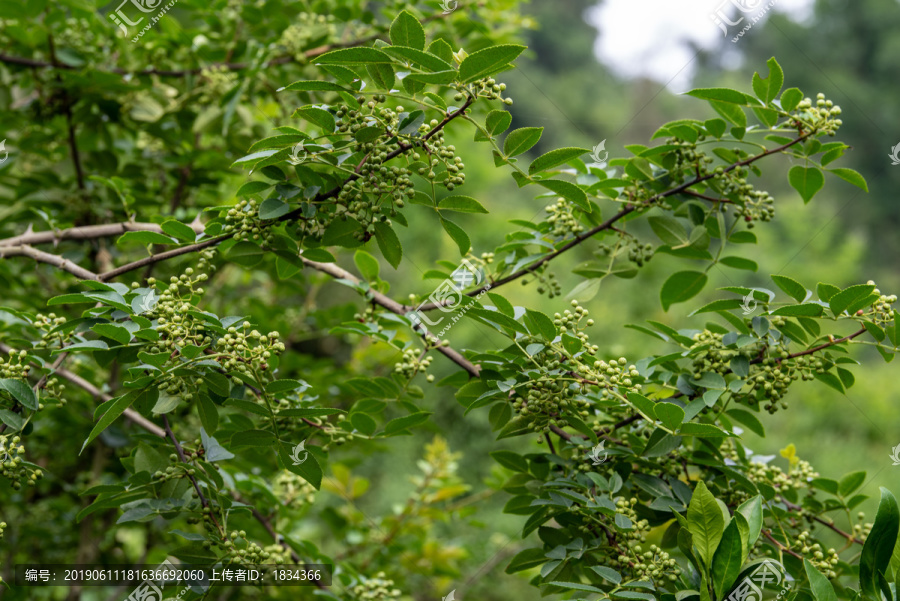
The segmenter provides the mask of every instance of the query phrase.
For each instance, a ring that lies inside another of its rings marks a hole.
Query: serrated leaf
[[[701,272],[689,271],[682,271],[671,275],[662,286],[660,297],[663,308],[667,311],[674,304],[687,301],[697,295],[704,287],[708,279],[707,275]]]
[[[372,63],[392,63],[391,57],[384,52],[375,48],[363,47],[350,48],[334,50],[317,57],[314,61],[318,64],[355,65],[364,65]]]
[[[789,184],[800,194],[804,201],[804,203],[808,203],[813,197],[824,185],[824,177],[821,170],[816,167],[809,167],[793,166],[789,172]]]
[[[424,28],[415,16],[406,10],[402,10],[397,16],[392,23],[390,29],[390,39],[392,44],[396,46],[406,46],[424,51],[426,38]]]
[[[504,154],[509,157],[513,157],[526,152],[536,144],[540,139],[543,131],[543,127],[528,127],[516,129],[510,132],[507,136],[504,142]]]
[[[772,275],[771,277],[778,287],[795,300],[802,303],[806,297],[806,288],[798,282],[788,277],[779,275]]]
[[[837,168],[828,170],[831,173],[859,188],[867,192],[869,191],[865,178],[855,170],[847,168]]]
[[[398,237],[391,226],[383,222],[379,222],[374,225],[377,244],[383,255],[392,266],[396,269],[399,265],[402,258],[402,247]]]
[[[455,195],[440,200],[438,205],[439,209],[471,213],[488,213],[488,210],[483,207],[476,199],[467,196]]]
[[[590,149],[579,148],[575,147],[566,147],[552,150],[536,158],[531,164],[528,171],[530,175],[538,173],[566,163],[583,155],[590,152]]]
[[[520,55],[527,47],[516,45],[497,45],[480,50],[469,55],[462,61],[459,67],[459,77],[462,83],[468,83],[486,77],[503,69]]]
[[[725,527],[722,512],[715,498],[702,480],[699,480],[693,492],[686,516],[693,543],[699,557],[708,568],[711,564],[715,551],[721,541]]]
[[[24,380],[16,379],[0,379],[0,390],[4,390],[23,406],[34,411],[38,409],[38,402],[37,397],[34,391]]]

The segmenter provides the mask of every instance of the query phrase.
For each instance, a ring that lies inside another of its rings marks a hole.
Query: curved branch
[[[444,346],[440,340],[432,334],[425,332],[422,336],[426,341],[434,345],[437,351],[444,355],[474,377],[478,377],[481,368],[473,364],[458,352],[448,346]],[[358,285],[362,281],[349,272],[332,263],[321,263],[305,259],[301,254],[300,259],[307,266],[336,278],[346,280]],[[404,316],[415,308],[403,305],[383,294],[373,290],[368,291],[372,296],[372,301],[380,306],[397,315]]]
[[[163,233],[159,224],[142,222],[126,222],[122,223],[82,226],[78,226],[61,230],[33,232],[29,230],[27,233],[0,240],[0,247],[22,245],[34,245],[50,243],[57,245],[60,241],[71,240],[89,240],[116,236],[129,232],[145,231],[159,233]],[[197,221],[189,226],[198,234],[203,232],[203,225]]]
[[[712,173],[704,176],[699,176],[672,189],[656,194],[645,201],[640,205],[632,205],[627,207],[601,224],[575,237],[563,246],[519,271],[466,293],[467,296],[473,297],[489,289],[493,289],[534,272],[546,263],[598,233],[611,228],[615,223],[639,208],[645,208],[657,201],[667,197],[686,192],[690,187],[718,176]],[[724,174],[740,167],[746,166],[773,154],[779,153],[811,136],[813,131],[799,136],[790,142],[732,164],[723,170]],[[429,303],[419,307],[420,311],[432,310],[439,307],[438,303]]]
[[[53,365],[56,369],[42,378],[39,384],[45,383],[47,378],[52,374],[55,374],[83,389],[95,398],[105,402],[111,400],[113,397],[101,391],[91,383],[77,375],[65,369],[58,367],[62,362],[59,358],[64,358],[67,354],[63,353]],[[128,420],[144,429],[150,433],[162,438],[166,437],[165,431],[161,428],[129,407],[122,413]],[[12,349],[7,344],[0,342],[0,352],[9,353]]]
[[[98,275],[80,266],[69,260],[59,256],[39,250],[27,245],[19,245],[17,246],[0,246],[0,258],[6,258],[12,256],[24,256],[29,257],[39,262],[46,263],[68,272],[84,280],[89,280],[100,281]]]

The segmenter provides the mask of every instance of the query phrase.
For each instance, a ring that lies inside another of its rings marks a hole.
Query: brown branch
[[[57,245],[60,241],[71,240],[90,240],[100,238],[117,236],[132,231],[145,231],[162,233],[162,229],[158,224],[141,222],[127,222],[121,223],[83,226],[79,226],[61,230],[35,232],[29,231],[24,234],[0,240],[0,247],[22,245],[34,245],[50,243]],[[188,224],[198,234],[202,233],[204,228],[201,223]]]
[[[782,503],[784,503],[790,510],[798,512],[805,516],[809,517],[815,521],[825,526],[838,534],[848,541],[864,546],[865,542],[856,538],[851,534],[844,531],[838,527],[833,522],[829,522],[818,515],[810,514],[805,514],[802,506],[792,503],[783,497],[779,497]]]
[[[519,271],[466,293],[470,297],[475,296],[489,289],[493,289],[532,273],[548,262],[600,232],[611,228],[615,223],[639,208],[645,208],[657,201],[667,197],[687,191],[690,187],[716,177],[715,172],[704,176],[699,176],[672,189],[656,194],[645,201],[640,205],[631,205],[623,209],[603,223],[575,237],[563,246]],[[813,133],[809,132],[798,137],[790,142],[750,157],[744,160],[730,165],[722,172],[727,173],[733,170],[750,164],[773,154],[779,153],[804,140]],[[422,312],[438,308],[438,303],[429,303],[418,307]]]
[[[219,244],[225,240],[232,237],[229,233],[197,243],[146,257],[101,274],[98,277],[99,281],[107,281],[133,270],[178,256],[195,252]]]
[[[779,363],[785,360],[813,354],[817,352],[853,339],[867,332],[867,330],[864,326],[860,330],[842,338],[830,340],[829,342],[807,350],[791,354],[783,358],[775,358],[775,361]],[[757,364],[763,362],[766,357],[758,357],[749,362],[752,364]]]
[[[802,560],[803,556],[787,547],[773,537],[770,531],[766,529],[762,529],[761,531],[763,535],[773,543],[780,551],[785,552],[797,558]]]
[[[478,377],[481,368],[473,364],[455,350],[442,344],[434,335],[426,332],[422,334],[423,339],[435,345],[436,350],[464,369],[473,377]],[[351,273],[332,263],[321,263],[305,259],[301,254],[300,259],[307,266],[329,275],[337,279],[343,279],[359,285],[360,280]],[[372,302],[397,315],[404,316],[414,309],[401,304],[380,292],[369,290]]]
[[[209,515],[220,534],[224,537],[225,533],[219,524],[212,509],[210,509],[210,503],[203,494],[195,477],[185,470],[185,473],[193,485],[203,508],[209,509]],[[182,448],[171,428],[166,415],[162,415],[165,431],[168,437],[172,442],[176,450],[176,452],[181,462],[190,467],[191,463],[186,458]]]
[[[95,398],[105,402],[111,400],[113,397],[101,391],[91,383],[77,375],[67,370],[57,366],[54,371],[42,378],[43,383],[51,374],[55,374],[83,389]],[[124,417],[136,425],[161,438],[165,438],[166,435],[164,430],[131,408],[127,408],[123,413]],[[0,352],[9,353],[12,349],[7,344],[0,342]],[[59,358],[53,365],[55,366],[62,363]],[[68,353],[64,353],[59,357],[63,357]]]
[[[39,250],[27,245],[20,245],[18,246],[0,246],[0,258],[5,258],[13,256],[24,256],[29,257],[39,262],[46,263],[68,272],[84,280],[88,280],[101,281],[98,275],[80,266],[69,260],[59,256]]]

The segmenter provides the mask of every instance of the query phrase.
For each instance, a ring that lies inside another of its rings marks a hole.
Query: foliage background
[[[805,282],[829,281],[843,286],[871,276],[884,291],[900,289],[900,274],[895,267],[900,241],[896,192],[900,169],[892,169],[886,154],[900,140],[900,114],[896,111],[899,8],[892,0],[854,0],[852,8],[840,0],[817,0],[813,18],[798,24],[777,13],[743,37],[737,49],[742,55],[741,67],[725,68],[718,49],[699,52],[696,84],[741,87],[774,54],[783,66],[789,82],[810,94],[822,91],[845,107],[842,136],[854,148],[845,161],[869,179],[871,193],[867,195],[844,183],[828,186],[817,202],[805,207],[786,181],[787,167],[768,170],[765,186],[780,201],[776,222],[755,231],[760,238],[759,276],[712,271],[713,285],[693,305],[712,300],[716,285],[764,285],[767,274],[782,273]],[[612,157],[622,153],[624,145],[647,140],[658,125],[674,118],[711,116],[703,104],[670,94],[661,82],[619,79],[593,58],[596,31],[582,18],[592,3],[580,0],[537,0],[530,3],[497,2],[499,8],[514,7],[527,15],[524,42],[531,49],[503,79],[514,102],[514,127],[545,126],[544,138],[533,154],[561,146],[591,146],[605,138]],[[451,450],[459,452],[458,475],[473,491],[485,491],[486,500],[463,519],[436,523],[433,538],[441,544],[464,550],[460,559],[448,559],[447,576],[422,587],[433,597],[465,583],[466,598],[513,599],[534,593],[523,579],[502,574],[503,560],[517,550],[518,517],[500,511],[508,496],[484,484],[498,479],[488,452],[496,449],[486,414],[477,412],[464,418],[450,388],[428,392],[434,430],[370,445],[364,455],[344,458],[355,476],[369,481],[368,491],[355,502],[363,514],[380,515],[400,508],[413,488],[405,475],[413,473],[434,433],[443,433]],[[776,454],[788,442],[823,471],[839,474],[864,468],[870,474],[862,491],[876,497],[879,486],[898,489],[900,468],[890,466],[890,447],[900,443],[900,418],[896,412],[896,365],[872,360],[861,370],[856,385],[846,397],[817,383],[802,383],[791,391],[792,410],[764,419],[770,436],[746,444],[761,454]],[[217,311],[238,301],[259,321],[289,334],[297,366],[327,380],[333,356],[350,372],[365,373],[374,365],[392,365],[385,345],[345,346],[333,338],[312,333],[318,314],[303,309],[312,305],[287,285],[232,268],[228,296],[212,296]],[[621,325],[651,319],[666,320],[656,293],[670,268],[660,256],[635,280],[605,280],[598,296],[583,304],[599,319],[593,336],[605,341],[611,356],[628,350],[630,357],[657,351],[652,341]],[[162,163],[150,145],[144,149],[148,161],[128,166],[147,173],[147,192],[173,194],[171,176],[167,188],[156,188],[156,169],[175,174],[188,163],[205,167],[189,175],[186,194],[175,215],[193,214],[197,208],[221,204],[245,180],[245,174],[227,169],[234,157],[220,156],[213,147],[202,150],[166,148],[170,153]],[[495,200],[490,219],[462,218],[475,250],[487,249],[497,243],[497,221],[532,217],[544,207],[529,191],[518,191],[511,178],[495,169],[468,132],[452,140],[462,156],[483,156],[482,162],[469,161],[467,187]],[[388,279],[395,298],[431,286],[420,275],[436,261],[457,255],[454,244],[425,211],[410,215],[410,227],[402,232],[404,248],[416,249]],[[3,543],[6,566],[16,559],[72,561],[76,550],[61,532],[39,529],[72,509],[64,506],[28,501],[39,510],[27,520],[34,528],[8,533]],[[0,137],[15,139],[24,161],[63,160],[66,141],[48,135],[56,131],[39,113],[23,124],[13,106],[19,101],[0,89]],[[153,48],[153,35],[176,37],[198,3],[181,0],[181,10],[173,12],[140,42]],[[278,109],[267,103],[239,116],[245,125],[229,135],[252,140],[250,135],[269,129],[269,119]],[[319,291],[322,310],[355,311],[356,295],[331,283]],[[491,334],[475,326],[460,324],[452,334],[462,347],[490,345]],[[514,290],[521,303],[553,314],[564,302],[535,294],[533,287]],[[19,288],[23,278],[40,286],[41,274],[27,274],[0,261],[0,279],[6,292]],[[10,218],[23,209],[0,169],[0,219]],[[43,443],[51,448],[84,424],[59,423],[43,431]],[[0,492],[0,516],[11,524],[33,510],[8,504],[7,490]],[[142,529],[120,529],[115,542],[135,551],[144,545]],[[70,43],[91,46],[91,29],[106,30],[107,24],[69,29]],[[215,36],[215,19],[192,23],[195,34]],[[41,199],[38,194],[26,203],[36,211],[46,203],[78,202],[67,198]],[[502,442],[515,450],[540,448],[529,438]],[[272,298],[293,305],[283,313],[273,313]],[[569,265],[590,257],[587,248],[574,251]],[[78,141],[91,148],[90,126],[85,125]],[[454,368],[437,362],[433,371],[440,379]],[[558,270],[564,292],[578,283]],[[697,27],[710,27],[705,11],[697,11]],[[10,66],[0,66],[3,81],[10,82]],[[110,543],[92,538],[81,543],[93,547]],[[95,116],[75,115],[76,122],[88,124]],[[875,498],[862,508],[874,516]],[[288,2],[284,10],[286,24],[294,11]],[[144,110],[155,110],[154,101],[144,99]],[[102,220],[97,206],[84,207]],[[5,235],[20,233],[1,225]]]

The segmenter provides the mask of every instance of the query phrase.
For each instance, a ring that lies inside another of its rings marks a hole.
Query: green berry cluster
[[[887,327],[894,321],[897,316],[897,312],[892,305],[896,303],[898,299],[897,295],[883,295],[877,287],[872,293],[880,295],[879,299],[873,303],[872,307],[874,312],[873,317],[875,324],[883,327]],[[869,285],[875,285],[875,282],[870,280],[866,283]]]
[[[235,86],[238,81],[238,74],[224,65],[212,65],[214,66],[204,67],[201,71],[201,78],[202,84],[200,87],[201,91],[199,101],[202,104],[212,104],[220,102],[221,98]]]
[[[11,349],[7,360],[0,358],[0,377],[7,379],[23,379],[27,378],[31,370],[31,366],[27,358],[27,351]]]
[[[549,262],[540,266],[535,273],[539,285],[536,289],[539,294],[547,293],[549,299],[562,295],[562,289],[554,273],[548,269]],[[522,286],[528,285],[528,280],[522,279]]]
[[[800,117],[815,130],[824,132],[833,137],[842,124],[842,120],[839,117],[842,112],[840,106],[835,105],[831,100],[827,100],[824,93],[818,93],[814,107],[812,100],[808,97],[803,99],[797,106],[797,111]]]
[[[404,350],[401,360],[395,364],[394,373],[401,375],[403,378],[410,379],[420,372],[426,373],[434,358],[430,356],[422,356],[422,352],[413,346]],[[427,373],[426,378],[428,382],[434,382],[434,376]]]
[[[853,534],[855,538],[865,541],[871,532],[874,523],[865,522],[865,512],[858,512],[856,517],[858,522],[853,525]]]
[[[636,545],[631,550],[634,556],[633,563],[634,576],[641,580],[655,580],[666,579],[672,582],[676,581],[681,572],[675,559],[671,558],[669,554],[654,544],[651,544],[648,551],[642,551],[642,546]],[[622,563],[629,559],[627,556],[623,555],[619,557]]]
[[[268,224],[264,223],[259,217],[259,205],[255,199],[243,199],[226,212],[224,233],[231,234],[235,240],[252,240],[261,244],[270,245],[274,239]]]
[[[14,490],[21,490],[23,480],[29,486],[34,486],[43,476],[42,470],[25,465],[24,455],[26,450],[19,436],[0,435],[0,475],[10,480]]]
[[[269,368],[269,359],[285,350],[285,344],[279,340],[280,335],[276,330],[264,335],[255,329],[250,330],[251,324],[245,320],[240,328],[234,327],[229,327],[226,334],[217,340],[215,344],[217,353],[224,353],[226,357],[220,357],[219,361],[227,371],[237,371],[253,378],[255,371],[266,372]],[[242,381],[235,376],[233,380],[235,384],[240,385]]]
[[[311,43],[324,44],[321,40],[334,38],[338,35],[337,18],[331,14],[318,14],[302,12],[293,17],[296,22],[287,27],[282,33],[278,43],[282,47],[298,61],[305,62],[306,58],[304,52]]]
[[[386,578],[385,572],[378,572],[374,578],[361,577],[359,583],[351,588],[351,592],[354,598],[360,601],[386,601],[390,599],[395,599],[401,597],[401,591],[394,587],[394,581]]]
[[[646,536],[652,529],[647,519],[640,519],[634,507],[638,504],[639,500],[635,497],[626,498],[622,497],[616,499],[616,513],[625,516],[631,523],[632,527],[628,529],[623,529],[616,525],[618,531],[620,536],[629,541],[640,543],[646,542]],[[635,546],[634,550],[640,553],[640,546]]]
[[[603,397],[609,397],[613,389],[624,395],[627,391],[640,392],[642,388],[641,384],[635,381],[640,375],[635,365],[629,365],[624,357],[608,361],[597,360],[587,369],[582,369],[581,373],[602,389]]]
[[[166,482],[170,480],[181,479],[186,477],[195,475],[195,469],[188,463],[181,463],[177,454],[174,453],[169,455],[169,460],[173,465],[166,467],[165,470],[157,470],[152,476],[160,482]],[[199,452],[195,450],[191,450],[187,448],[182,448],[189,463],[199,456]],[[196,444],[199,448],[199,439]]]
[[[230,532],[227,539],[217,545],[225,551],[226,557],[225,564],[230,559],[231,563],[237,563],[242,565],[267,563],[271,555],[270,551],[263,548],[259,545],[247,539],[247,533],[243,530]]]
[[[493,78],[489,77],[484,79],[479,80],[470,85],[475,88],[475,96],[489,100],[501,100],[506,106],[510,106],[514,103],[511,97],[503,98],[502,94],[507,88],[506,83],[499,83]],[[467,90],[466,86],[458,85],[458,91],[454,98],[457,102],[465,99]]]
[[[273,485],[273,493],[284,506],[294,509],[298,509],[314,504],[316,489],[303,478],[287,470],[283,470],[274,480]]]
[[[548,215],[546,221],[551,227],[550,233],[554,238],[559,239],[566,238],[580,234],[584,230],[584,226],[574,217],[573,212],[575,207],[572,203],[564,198],[559,197],[555,203],[545,207],[545,211]]]
[[[67,318],[63,316],[57,316],[54,312],[46,315],[40,313],[36,315],[32,325],[41,331],[41,339],[34,343],[34,348],[50,348],[56,344],[60,347],[64,345],[68,339],[68,335],[61,332],[50,333],[55,329],[67,322]]]
[[[819,473],[815,471],[807,461],[799,460],[792,466],[787,473],[777,466],[754,461],[751,460],[746,472],[747,478],[754,482],[766,484],[774,488],[780,494],[789,489],[795,490],[808,488],[809,479],[819,477]]]
[[[834,569],[840,561],[839,555],[833,547],[824,552],[820,543],[812,541],[809,531],[803,531],[797,537],[797,541],[800,546],[800,552],[807,557],[812,564],[829,579],[837,578],[837,574]]]
[[[652,244],[643,244],[634,237],[629,245],[629,252],[628,256],[630,261],[641,267],[653,257],[655,250]]]

